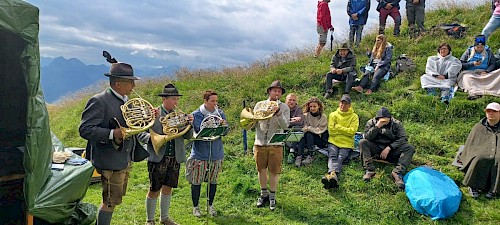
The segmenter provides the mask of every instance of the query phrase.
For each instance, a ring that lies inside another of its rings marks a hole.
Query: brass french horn
[[[191,129],[191,125],[186,114],[179,110],[170,113],[165,116],[159,118],[159,121],[162,125],[162,130],[164,134],[159,134],[150,129],[150,136],[154,151],[158,154],[162,146],[163,146],[169,141],[179,137],[187,133]]]
[[[142,98],[134,91],[133,92],[140,97],[131,99],[126,102],[120,107],[125,121],[128,128],[123,127],[118,123],[123,139],[127,139],[131,136],[147,130],[153,126],[156,116],[152,104]]]
[[[255,111],[248,107],[244,108],[240,114],[240,125],[241,127],[245,127],[245,129],[250,129],[254,128],[258,120],[265,120],[270,118],[274,115],[275,111],[273,110],[274,108],[279,106],[279,102],[277,101],[266,101],[262,103],[257,105]]]

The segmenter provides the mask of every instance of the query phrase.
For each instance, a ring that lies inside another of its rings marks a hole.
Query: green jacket
[[[335,112],[330,113],[328,121],[328,127],[329,135],[328,142],[340,148],[345,148],[354,149],[354,136],[358,128],[359,124],[359,120],[358,116],[351,107],[347,112],[343,112],[338,108]]]

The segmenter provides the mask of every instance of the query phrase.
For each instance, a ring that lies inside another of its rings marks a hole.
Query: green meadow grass
[[[172,218],[180,224],[491,224],[500,224],[500,200],[488,200],[483,197],[474,200],[465,193],[458,212],[451,218],[440,221],[432,221],[429,217],[421,215],[412,208],[405,194],[394,185],[390,177],[392,165],[377,164],[376,178],[368,183],[362,181],[363,170],[359,160],[352,162],[346,166],[342,174],[339,189],[334,191],[323,189],[320,180],[327,169],[327,157],[317,155],[313,165],[297,168],[284,164],[277,195],[277,209],[273,212],[266,208],[255,208],[255,201],[260,189],[252,155],[243,153],[242,135],[238,123],[243,100],[252,107],[256,102],[266,98],[265,90],[273,80],[280,79],[289,93],[297,93],[301,104],[314,95],[323,99],[325,74],[328,70],[332,52],[326,51],[318,58],[312,58],[312,49],[296,49],[283,53],[277,53],[267,60],[258,61],[248,66],[225,68],[218,70],[180,70],[174,82],[182,95],[179,108],[188,113],[194,111],[202,102],[202,93],[209,88],[219,92],[219,107],[225,111],[232,129],[229,135],[224,138],[226,156],[214,205],[218,210],[219,215],[213,218],[206,215],[206,190],[202,190],[200,204],[204,217],[198,218],[193,217],[189,185],[184,178],[182,170],[179,187],[174,191],[170,213]],[[426,26],[456,22],[469,26],[466,39],[451,39],[441,31],[431,31],[426,35],[413,39],[406,37],[407,27],[403,25],[402,37],[396,38],[389,34],[389,40],[395,47],[394,59],[403,52],[415,60],[418,66],[415,72],[403,73],[383,84],[377,93],[369,96],[351,92],[353,107],[360,118],[360,131],[364,131],[364,125],[382,105],[388,107],[396,118],[403,121],[409,137],[409,142],[416,147],[416,152],[410,169],[422,165],[428,165],[447,174],[456,181],[464,194],[467,188],[460,185],[464,175],[454,167],[450,165],[459,146],[464,143],[471,128],[484,114],[482,110],[491,101],[500,101],[498,97],[487,96],[474,101],[466,100],[466,93],[458,93],[447,108],[435,97],[427,96],[421,88],[419,78],[424,72],[427,57],[436,53],[437,46],[442,42],[451,43],[454,57],[459,57],[472,42],[474,36],[480,33],[490,15],[490,4],[470,5],[459,5],[453,1],[445,1],[426,15]],[[83,90],[54,105],[49,106],[51,129],[66,146],[84,147],[86,143],[78,134],[78,127],[83,109],[87,100],[95,91]],[[145,220],[145,198],[148,188],[148,180],[146,162],[134,163],[127,192],[122,205],[117,207],[113,216],[113,224],[143,224]],[[170,80],[161,77],[137,82],[136,91],[154,105],[160,105],[161,99],[157,95]],[[358,66],[365,64],[368,60],[364,55],[365,49],[371,48],[376,34],[372,33],[365,36],[359,48],[355,50],[358,60]],[[84,201],[99,205],[101,198],[101,184],[93,184],[89,188]],[[340,98],[338,93],[334,98],[324,100],[327,115],[336,109]],[[500,48],[500,32],[497,31],[489,40],[488,44],[496,49]],[[255,132],[249,131],[250,153]],[[95,89],[102,90],[107,86],[103,83]]]

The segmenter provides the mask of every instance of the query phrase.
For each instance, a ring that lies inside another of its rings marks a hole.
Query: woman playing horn
[[[168,213],[172,194],[172,189],[177,188],[179,175],[180,163],[185,162],[186,158],[185,153],[184,140],[192,138],[193,134],[192,130],[188,124],[188,131],[183,135],[168,141],[160,146],[157,152],[154,149],[152,142],[148,142],[148,151],[151,153],[148,159],[148,167],[150,186],[146,199],[146,204],[147,224],[154,224],[154,218],[157,201],[161,191],[160,204],[160,221],[164,224],[175,224],[169,217]],[[164,87],[164,91],[157,95],[162,97],[162,104],[159,108],[159,114],[152,128],[152,131],[161,135],[164,135],[161,119],[173,114],[182,114],[176,107],[181,95],[173,84],[168,84]],[[187,119],[191,124],[194,118],[191,114],[182,116],[187,116]],[[183,117],[177,120],[184,120]]]
[[[197,217],[201,216],[199,205],[199,201],[201,189],[201,182],[206,181],[209,183],[207,187],[209,209],[208,210],[211,216],[216,216],[217,213],[213,205],[214,198],[216,193],[217,183],[219,173],[222,169],[224,155],[223,144],[220,137],[216,139],[208,141],[199,140],[195,140],[192,149],[190,156],[186,164],[186,177],[191,185],[191,189],[193,208],[193,215]],[[204,102],[197,110],[192,113],[194,116],[194,120],[193,124],[195,132],[200,132],[204,126],[205,127],[215,128],[215,127],[227,125],[226,117],[223,111],[217,108],[218,96],[216,92],[208,89],[203,96]]]

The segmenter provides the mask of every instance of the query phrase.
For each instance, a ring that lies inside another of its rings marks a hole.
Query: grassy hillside
[[[255,208],[255,201],[260,189],[252,156],[243,154],[242,135],[238,123],[243,100],[253,106],[256,102],[266,98],[265,89],[274,79],[280,79],[287,89],[287,93],[296,92],[301,103],[313,96],[323,96],[325,75],[328,70],[332,52],[325,52],[318,58],[312,58],[312,49],[300,49],[274,55],[269,60],[257,62],[247,67],[226,68],[219,70],[179,71],[175,84],[182,94],[179,108],[186,112],[193,112],[202,102],[202,93],[207,89],[215,89],[219,94],[220,107],[225,111],[232,128],[230,135],[224,138],[226,157],[214,206],[219,210],[219,216],[214,218],[204,217],[200,219],[193,217],[189,184],[181,178],[179,188],[175,190],[171,210],[172,219],[183,224],[308,224],[498,224],[500,220],[500,200],[473,199],[465,194],[457,214],[450,219],[435,222],[417,213],[411,206],[404,193],[395,186],[389,176],[393,166],[377,164],[377,177],[369,183],[362,182],[363,171],[360,161],[355,161],[346,166],[338,190],[330,191],[323,189],[320,180],[327,169],[326,157],[318,157],[312,165],[300,168],[284,165],[277,196],[278,207],[273,213],[266,208]],[[463,174],[450,164],[459,145],[463,144],[471,128],[484,114],[482,110],[491,101],[500,101],[499,98],[489,96],[473,101],[466,100],[466,93],[458,93],[447,108],[435,97],[427,96],[420,87],[419,77],[423,73],[427,57],[436,53],[436,47],[443,41],[451,44],[454,56],[459,57],[472,42],[474,36],[480,33],[490,16],[489,5],[470,7],[450,4],[443,5],[426,15],[426,26],[456,22],[465,24],[470,28],[465,39],[450,39],[442,32],[432,32],[416,39],[409,39],[406,35],[407,27],[403,24],[403,36],[396,38],[389,35],[389,40],[395,47],[395,56],[404,53],[413,58],[418,65],[416,72],[400,74],[382,85],[378,92],[369,96],[352,92],[353,107],[360,118],[359,131],[363,131],[365,122],[382,106],[388,107],[396,118],[404,122],[411,143],[417,150],[411,168],[421,165],[429,165],[447,174],[460,185]],[[95,93],[83,91],[60,103],[49,107],[51,130],[68,146],[85,146],[85,141],[79,137],[78,128],[82,111],[88,98]],[[144,198],[148,188],[146,162],[134,163],[127,195],[122,205],[117,208],[113,217],[114,224],[142,224],[145,220]],[[157,95],[170,80],[161,78],[137,82],[137,92],[154,105],[160,105],[161,99]],[[358,57],[358,66],[364,64],[369,60],[364,56],[365,48],[372,48],[375,34],[365,36],[361,45],[355,52]],[[84,200],[98,205],[100,201],[100,184],[95,184],[90,187]],[[325,100],[327,114],[337,109],[339,96]],[[500,47],[500,32],[497,31],[489,40],[488,44],[496,49]],[[202,191],[201,205],[206,216],[204,197],[206,193]],[[249,132],[249,145],[253,143],[254,132]],[[466,188],[459,185],[462,191],[466,194]]]

